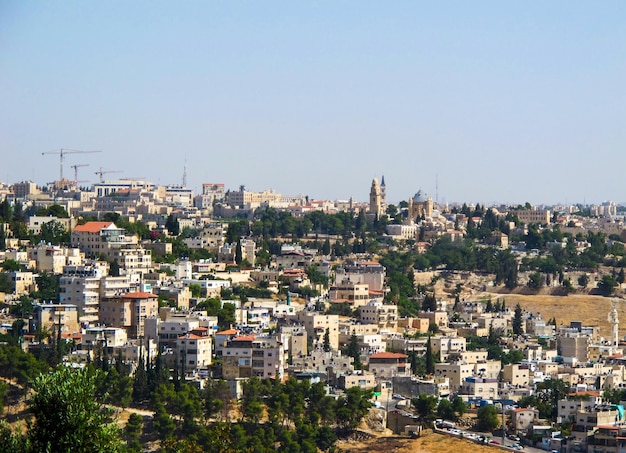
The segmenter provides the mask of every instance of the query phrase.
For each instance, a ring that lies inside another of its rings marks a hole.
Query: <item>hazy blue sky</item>
[[[42,152],[62,148],[104,150],[101,154],[66,156],[65,174],[72,175],[71,164],[91,164],[79,170],[79,179],[95,180],[97,167],[125,171],[120,177],[144,177],[160,184],[181,183],[185,156],[189,186],[198,189],[203,182],[222,182],[232,189],[244,183],[249,190],[272,188],[281,193],[335,199],[367,200],[372,178],[385,174],[389,202],[404,200],[421,188],[435,197],[437,173],[439,201],[536,203],[626,201],[626,3],[622,1],[468,1],[450,2],[284,1],[0,1],[0,180],[8,182],[30,179],[42,184],[58,178],[58,156],[41,156]]]

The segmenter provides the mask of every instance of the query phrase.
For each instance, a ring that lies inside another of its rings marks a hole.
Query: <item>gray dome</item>
[[[422,203],[427,202],[428,199],[426,194],[422,192],[421,188],[414,196],[413,198],[413,202],[415,202]]]

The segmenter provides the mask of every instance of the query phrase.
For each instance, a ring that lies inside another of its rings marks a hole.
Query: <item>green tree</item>
[[[432,350],[432,344],[430,334],[429,336],[426,344],[425,361],[426,364],[425,367],[426,374],[432,375],[435,371],[435,359],[434,354]]]
[[[439,402],[437,409],[437,416],[443,419],[448,420],[453,420],[456,418],[454,409],[450,401],[446,398],[442,398]]]
[[[361,369],[362,367],[360,345],[359,347],[358,339],[356,335],[351,335],[350,339],[344,350],[344,352],[348,357],[352,357],[354,360],[353,364],[355,369]]]
[[[582,274],[578,279],[577,281],[579,286],[583,288],[586,288],[589,282],[589,278],[587,274]]]
[[[517,335],[519,335],[523,334],[523,327],[522,325],[523,321],[522,317],[523,313],[522,309],[519,303],[518,303],[515,308],[514,317],[512,321],[512,325],[513,333]]]
[[[172,214],[169,214],[167,218],[165,223],[165,227],[168,231],[171,236],[178,236],[180,233],[180,225],[177,218]]]
[[[538,289],[542,287],[544,283],[544,279],[541,273],[539,272],[534,272],[529,275],[528,283],[528,287],[535,289]]]
[[[597,284],[598,289],[603,296],[610,296],[614,291],[618,284],[615,278],[611,275],[605,274]]]
[[[127,446],[129,452],[142,452],[142,446],[140,442],[140,439],[143,428],[143,418],[139,415],[135,413],[131,413],[128,420],[127,424],[125,428],[125,434]]]
[[[500,424],[498,417],[498,410],[495,406],[491,404],[487,404],[479,408],[477,415],[477,427],[479,431],[487,432],[491,432],[499,426]]]
[[[119,452],[120,448],[118,429],[111,421],[109,413],[96,398],[96,381],[99,372],[86,369],[74,369],[60,366],[52,374],[42,374],[33,381],[34,394],[29,401],[30,409],[34,416],[34,421],[28,430],[28,435],[33,451],[50,452]]]
[[[243,258],[242,257],[242,249],[241,240],[238,240],[235,253],[235,262],[237,265],[241,264]]]
[[[56,220],[51,220],[53,221],[46,222],[41,225],[40,240],[53,245],[69,244],[70,240],[70,234],[65,228],[62,223]]]
[[[358,426],[362,419],[368,412],[371,405],[369,401],[372,395],[372,391],[365,391],[358,387],[352,387],[347,389],[343,397],[338,398],[337,403],[337,409],[336,413],[337,417],[337,423],[341,429],[353,430]]]
[[[465,403],[461,397],[457,396],[452,400],[452,405],[453,409],[457,416],[458,417],[462,417],[465,413],[467,409],[467,407]]]
[[[43,272],[36,277],[37,290],[31,293],[31,297],[47,301],[58,302],[60,293],[58,280],[57,276]]]
[[[415,409],[416,413],[421,419],[423,424],[427,426],[431,424],[435,417],[435,413],[437,406],[437,398],[433,396],[425,394],[420,394],[418,398],[412,398],[412,404]]]
[[[323,343],[323,347],[325,352],[329,352],[331,351],[330,338],[329,328],[326,328],[326,330],[324,334]]]

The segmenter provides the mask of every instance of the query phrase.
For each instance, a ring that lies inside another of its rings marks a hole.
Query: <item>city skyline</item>
[[[0,3],[0,95],[5,107],[0,114],[0,144],[4,161],[0,180],[9,183],[29,179],[44,184],[58,178],[58,157],[40,154],[61,148],[104,151],[98,154],[66,156],[64,173],[71,178],[71,164],[91,164],[79,170],[79,179],[95,182],[98,168],[121,171],[118,177],[143,177],[158,184],[181,184],[185,165],[189,186],[198,192],[203,182],[221,182],[231,189],[244,185],[255,192],[270,188],[285,194],[306,194],[313,198],[367,200],[371,179],[385,175],[389,203],[405,200],[421,189],[441,202],[524,203],[540,204],[622,202],[625,132],[621,124],[626,114],[624,89],[626,26],[621,2],[503,5],[496,2],[431,4],[399,2],[388,5],[367,2],[296,5],[286,2],[224,4],[213,2],[165,3],[131,2],[37,4],[7,1]]]

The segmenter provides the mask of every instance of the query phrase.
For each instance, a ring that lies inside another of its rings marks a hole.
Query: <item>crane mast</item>
[[[62,181],[63,179],[63,159],[65,155],[70,154],[80,154],[95,153],[99,153],[103,151],[97,150],[92,150],[88,151],[67,149],[61,148],[61,149],[53,151],[46,152],[42,152],[42,155],[50,154],[59,155],[60,177],[59,180]]]

